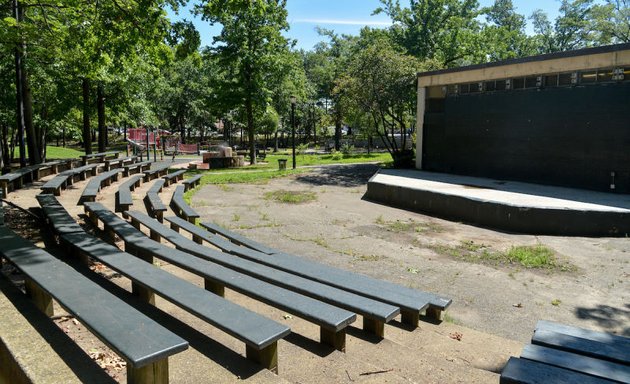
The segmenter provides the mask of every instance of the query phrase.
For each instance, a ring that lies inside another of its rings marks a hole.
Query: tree
[[[255,141],[255,114],[265,111],[269,102],[270,90],[267,81],[278,69],[280,61],[288,48],[288,42],[281,32],[288,29],[286,5],[286,0],[203,0],[197,9],[205,20],[213,24],[222,24],[221,34],[213,39],[216,46],[215,51],[218,55],[219,64],[227,69],[225,78],[221,85],[220,94],[224,97],[242,105],[245,111],[249,141],[250,158],[252,164],[256,164]]]
[[[380,38],[373,40],[368,40],[362,48],[355,51],[351,60],[345,77],[338,87],[338,91],[344,90],[347,100],[354,102],[359,108],[370,115],[376,129],[376,134],[381,137],[392,157],[396,167],[407,167],[413,164],[413,150],[407,150],[407,143],[414,120],[416,72],[423,67],[420,61],[413,57],[399,53],[393,43],[387,39]],[[365,30],[362,35],[368,35]]]
[[[482,10],[486,15],[487,24],[483,26],[482,33],[482,39],[486,48],[486,54],[488,61],[496,61],[527,56],[535,53],[532,39],[525,34],[526,21],[524,16],[517,13],[511,0],[496,0],[493,5]]]
[[[595,5],[592,10],[593,30],[599,32],[597,39],[597,43],[601,45],[615,43],[626,43],[630,42],[630,0],[606,0],[606,4],[600,5]]]
[[[592,6],[593,0],[562,0],[559,11],[560,13],[553,26],[545,13],[541,10],[536,10],[530,18],[532,20],[536,36],[539,53],[547,53],[558,52],[577,49],[592,46],[594,42],[591,18],[593,9]]]
[[[485,60],[479,45],[480,24],[476,19],[479,13],[478,0],[410,0],[409,8],[400,7],[400,0],[380,0],[383,6],[375,10],[375,13],[386,13],[394,23],[390,29],[396,42],[405,49],[407,53],[421,60],[434,60],[444,67],[451,67]]]

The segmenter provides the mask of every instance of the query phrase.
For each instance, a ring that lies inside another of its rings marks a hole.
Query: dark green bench
[[[59,173],[41,187],[42,192],[46,194],[53,194],[58,197],[61,193],[61,189],[65,189],[68,185],[72,185],[76,176],[81,180],[86,180],[88,172],[92,176],[96,176],[98,171],[98,164],[90,164],[83,166],[70,169]]]
[[[133,203],[133,200],[131,192],[136,188],[139,187],[142,181],[142,175],[134,175],[128,180],[121,184],[115,194],[115,212],[123,212],[128,210]]]
[[[155,218],[161,222],[163,221],[163,215],[167,208],[159,197],[159,193],[162,189],[165,182],[165,179],[157,179],[147,192],[147,193],[143,199],[147,213],[152,217]]]
[[[365,330],[381,337],[384,337],[384,324],[398,315],[399,311],[397,307],[390,305],[310,280],[239,258],[208,248],[186,238],[145,215],[130,210],[127,215],[136,227],[143,225],[149,228],[151,239],[158,241],[162,238],[174,244],[178,249],[201,258],[267,282],[336,306],[350,310],[364,317],[363,325]],[[182,219],[182,225],[187,222]]]
[[[451,304],[451,300],[432,294],[352,272],[328,266],[293,255],[288,254],[275,250],[271,255],[243,247],[233,245],[214,236],[203,239],[229,253],[278,269],[361,295],[397,306],[401,309],[403,322],[414,326],[418,325],[420,312],[426,310],[427,317],[441,320],[441,313]],[[215,224],[201,223],[205,228],[217,228]]]
[[[185,186],[185,191],[187,191],[198,186],[203,175],[200,174],[186,179],[181,183]]]
[[[136,173],[141,173],[150,169],[152,162],[150,161],[145,161],[141,162],[138,162],[123,166],[123,176],[128,178],[131,174]]]
[[[79,200],[78,205],[81,205],[85,202],[91,201],[95,201],[97,195],[100,191],[102,187],[111,185],[112,181],[118,181],[119,174],[122,170],[117,168],[109,171],[104,172],[99,175],[92,178],[88,183],[84,189]]]
[[[144,182],[147,182],[153,179],[163,176],[167,174],[170,166],[170,164],[161,164],[163,165],[158,165],[144,172]]]
[[[162,177],[165,181],[165,186],[167,187],[171,184],[175,183],[178,181],[183,180],[183,176],[186,171],[187,170],[180,170],[173,172],[166,175]]]
[[[18,268],[25,276],[26,289],[40,310],[50,316],[53,315],[53,298],[96,336],[127,362],[128,383],[168,383],[168,357],[188,348],[188,343],[124,302],[63,262],[19,236],[6,227],[0,227],[0,255]]]
[[[47,224],[60,234],[71,233],[80,233],[84,232],[83,228],[72,218],[58,201],[54,195],[50,194],[38,194],[36,197],[42,209]]]
[[[531,344],[525,346],[519,358],[512,357],[502,372],[500,382],[509,384],[516,383],[596,383],[605,382],[630,383],[630,338],[620,336],[607,333],[588,330],[549,321],[538,321]]]
[[[58,172],[58,166],[64,164],[65,162],[61,160],[52,161],[28,166],[16,169],[9,173],[0,176],[0,188],[4,196],[7,196],[9,191],[10,187],[14,190],[22,188],[25,182],[32,182],[39,179],[41,176],[41,172],[45,170],[50,170],[50,173],[55,174]]]
[[[170,208],[173,210],[176,215],[185,219],[194,224],[200,215],[185,202],[184,197],[184,185],[178,185],[173,193],[170,204]]]
[[[118,158],[120,151],[109,151],[105,152],[83,155],[80,156],[83,165],[87,165],[91,162],[102,163],[107,159]]]
[[[136,162],[137,158],[136,156],[130,156],[128,157],[120,158],[108,159],[104,161],[104,171],[108,171],[112,169],[114,167],[121,168],[125,166],[125,165],[132,164]]]

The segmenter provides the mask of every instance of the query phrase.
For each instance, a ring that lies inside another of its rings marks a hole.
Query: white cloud
[[[337,19],[294,19],[293,23],[321,24],[328,25],[347,25],[370,26],[378,26],[385,27],[390,26],[393,24],[388,21],[375,21],[371,20],[367,21],[361,20]]]

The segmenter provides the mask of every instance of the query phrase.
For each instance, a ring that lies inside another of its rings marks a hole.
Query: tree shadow
[[[594,320],[602,327],[613,330],[620,330],[618,334],[623,336],[630,337],[630,304],[625,304],[623,308],[619,308],[601,304],[591,308],[578,307],[575,312],[578,318],[586,320]]]
[[[338,186],[350,188],[365,185],[372,176],[378,171],[379,167],[377,164],[352,164],[348,165],[329,166],[320,168],[318,173],[310,174],[306,174],[296,177],[296,180],[300,182],[320,186]]]

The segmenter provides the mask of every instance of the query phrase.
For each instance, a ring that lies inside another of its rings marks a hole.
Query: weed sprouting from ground
[[[436,232],[441,232],[442,228],[437,224],[430,222],[419,222],[412,219],[405,220],[386,221],[381,214],[375,220],[375,224],[384,227],[387,231],[397,233],[404,233],[413,232],[417,233]]]
[[[300,204],[307,203],[313,201],[317,199],[316,193],[307,191],[295,191],[279,190],[277,191],[269,192],[265,193],[264,198],[268,200],[272,200],[277,202],[289,204]]]
[[[552,271],[572,272],[576,270],[576,267],[560,258],[554,250],[541,244],[530,246],[514,246],[506,251],[499,251],[486,244],[476,242],[472,240],[463,240],[457,245],[444,245],[440,244],[429,245],[428,248],[441,255],[447,256],[467,262],[481,264],[497,266],[513,266]]]

